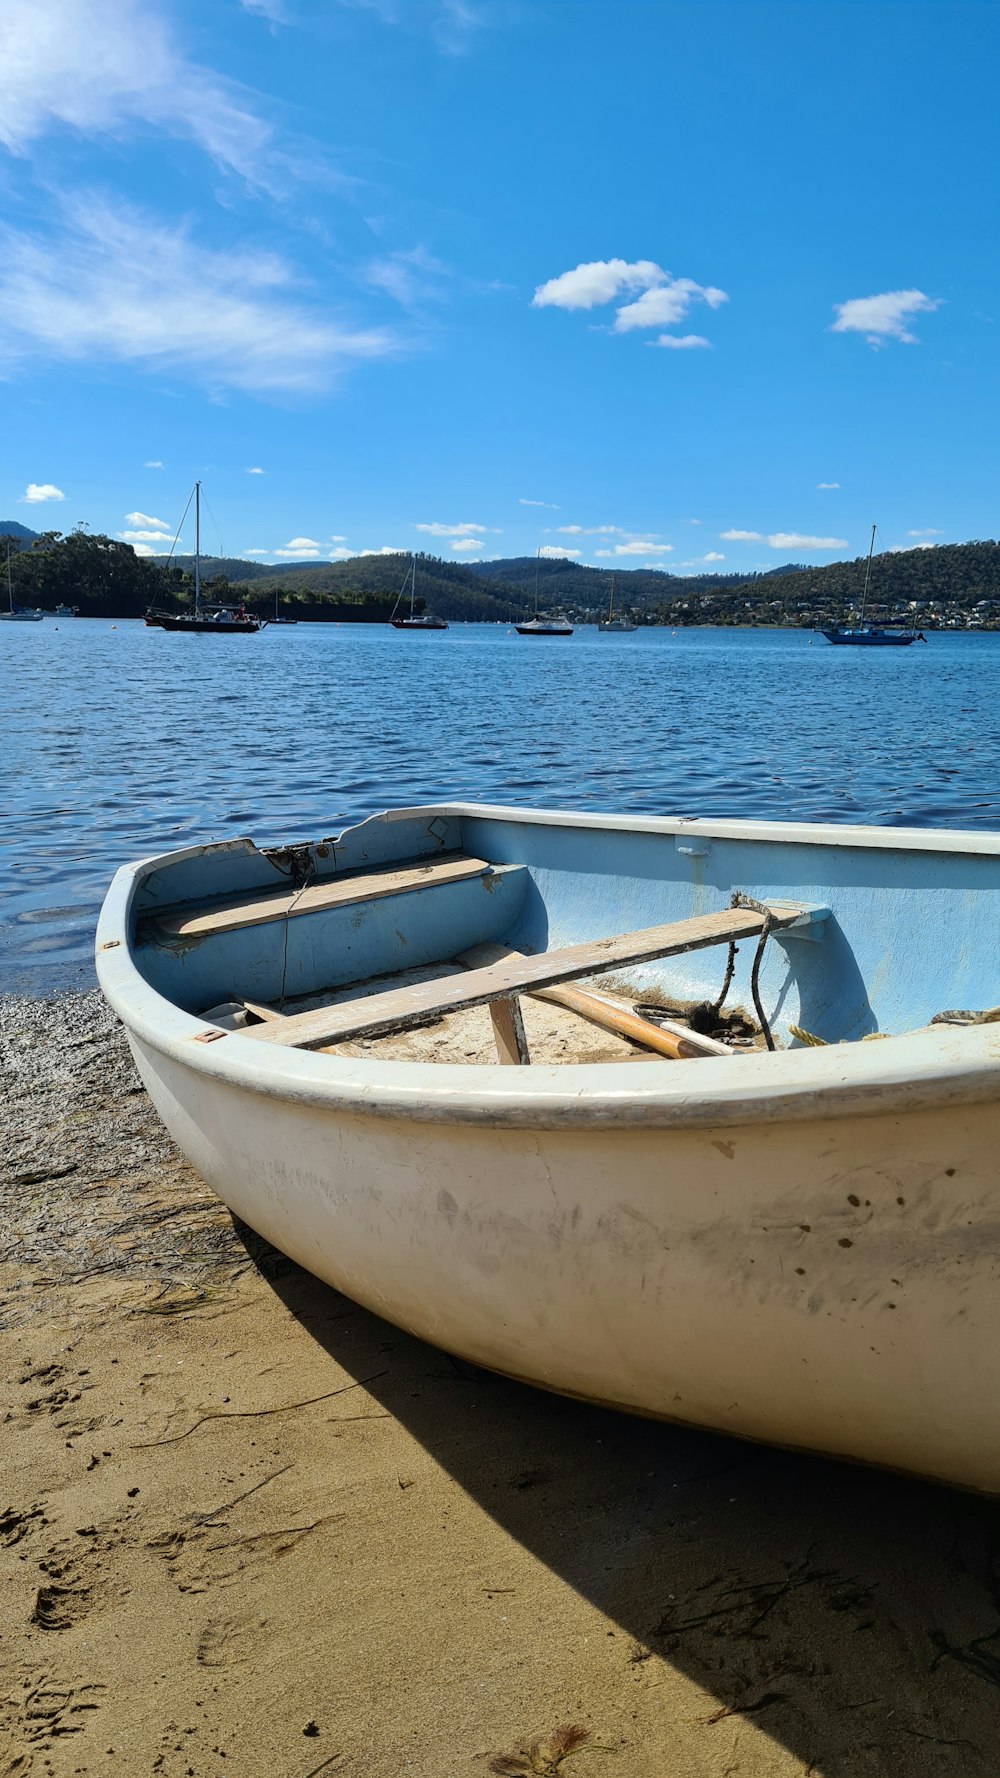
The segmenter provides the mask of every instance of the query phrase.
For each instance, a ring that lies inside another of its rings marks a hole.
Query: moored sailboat
[[[416,556],[412,553],[410,564],[389,620],[391,627],[398,630],[413,631],[440,631],[449,629],[446,620],[427,612],[415,614],[415,590]],[[410,590],[409,615],[397,616],[400,603],[404,596],[408,583]]]
[[[598,628],[601,633],[631,633],[637,629],[637,625],[621,614],[614,616],[615,575],[612,571],[609,605],[607,617],[598,623]]]
[[[0,612],[0,621],[29,622],[41,621],[45,614],[42,610],[25,608],[16,605],[13,598],[10,553],[10,544],[8,539],[6,550],[6,571],[9,609],[5,612]]]
[[[534,614],[531,619],[515,625],[517,633],[523,636],[546,637],[568,637],[573,635],[573,627],[566,619],[539,613],[538,607],[539,589],[539,568],[540,548],[536,553],[536,569],[534,591]]]
[[[196,541],[194,567],[194,610],[189,613],[172,613],[151,607],[145,614],[145,625],[173,632],[200,634],[256,634],[265,626],[260,618],[248,610],[243,602],[204,602],[201,595],[200,517],[201,481],[196,481],[181,521],[182,527],[193,497],[195,504]]]
[[[857,622],[823,628],[820,633],[832,644],[871,647],[906,647],[917,641],[926,642],[926,637],[913,626],[907,629],[896,626],[880,626],[866,622],[866,618],[874,545],[877,527],[873,523],[867,562],[860,614]]]

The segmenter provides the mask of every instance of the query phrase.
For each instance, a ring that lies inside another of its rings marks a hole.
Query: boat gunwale
[[[965,1104],[995,1097],[1000,1066],[1000,1025],[938,1027],[897,1036],[888,1043],[842,1045],[687,1061],[668,1070],[627,1068],[615,1063],[541,1064],[518,1070],[496,1063],[421,1063],[262,1046],[236,1030],[205,1041],[207,1022],[160,995],[139,973],[129,942],[134,899],[152,870],[216,850],[240,849],[254,842],[234,839],[147,858],[119,869],[105,899],[97,930],[97,967],[101,988],[136,1042],[218,1083],[330,1112],[401,1118],[416,1122],[573,1131],[589,1127],[649,1129],[714,1127],[900,1113],[920,1108]],[[831,844],[837,839],[809,824],[691,821],[680,818],[569,815],[482,804],[443,803],[386,812],[370,819],[412,818],[425,812],[563,826],[814,843],[818,832]],[[904,849],[1000,854],[1000,836],[972,836],[953,830],[845,828],[837,832]]]

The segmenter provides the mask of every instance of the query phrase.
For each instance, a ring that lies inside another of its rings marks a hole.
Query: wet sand
[[[133,1778],[463,1778],[495,1772],[623,1778],[786,1778],[995,1778],[1000,1766],[1000,1515],[992,1503],[911,1482],[596,1411],[496,1379],[414,1341],[304,1274],[230,1218],[172,1148],[133,1073],[124,1042],[97,994],[52,1001],[0,1001],[4,1143],[0,1166],[0,1349],[4,1402],[0,1512],[0,1778],[117,1773]],[[558,1726],[578,1723],[591,1737],[561,1759]]]

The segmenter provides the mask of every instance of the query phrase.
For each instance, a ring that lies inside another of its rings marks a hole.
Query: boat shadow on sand
[[[287,1309],[337,1363],[358,1380],[383,1372],[367,1389],[495,1522],[631,1637],[629,1663],[659,1656],[719,1700],[707,1723],[743,1716],[802,1760],[802,1771],[831,1778],[996,1778],[1000,1740],[1000,1513],[991,1501],[911,1480],[630,1417],[539,1392],[456,1360],[390,1326],[314,1279],[236,1224],[257,1268]]]

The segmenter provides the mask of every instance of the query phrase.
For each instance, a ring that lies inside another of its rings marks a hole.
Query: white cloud
[[[703,301],[713,308],[729,300],[725,293],[713,287],[704,288],[688,278],[670,280],[646,291],[634,301],[618,310],[614,328],[617,333],[642,328],[673,326],[685,316],[693,301]],[[683,343],[670,335],[670,344],[677,345]]]
[[[686,350],[704,348],[711,349],[711,342],[703,336],[696,335],[674,336],[662,333],[655,341],[644,342],[649,346],[656,348],[662,348],[680,350]]]
[[[531,304],[536,307],[553,306],[569,310],[588,309],[611,301],[623,290],[644,290],[663,281],[666,276],[658,265],[650,261],[627,262],[621,259],[583,263],[536,288]]]
[[[476,534],[484,534],[488,528],[480,524],[471,523],[446,524],[436,522],[432,523],[418,523],[413,527],[418,531],[438,537],[454,537]]]
[[[166,522],[155,517],[136,511],[125,515],[127,523],[131,525],[143,526],[169,534],[172,534],[173,527]]]
[[[940,305],[939,300],[930,298],[918,289],[911,289],[851,300],[834,306],[837,317],[830,330],[837,332],[857,332],[863,334],[870,345],[878,347],[893,339],[905,343],[917,343],[917,336],[908,330],[907,322],[910,316],[935,311]]]
[[[36,140],[59,126],[89,135],[119,135],[135,124],[151,125],[192,141],[221,166],[254,183],[268,184],[280,158],[273,148],[271,127],[253,112],[246,96],[232,83],[187,58],[160,9],[141,0],[6,0],[0,10],[0,140],[12,153],[25,155]]]
[[[139,542],[132,542],[131,547],[135,555],[139,557],[146,558],[152,557],[158,553],[150,545]],[[127,538],[121,537],[120,540],[129,541]]]
[[[781,550],[800,548],[815,550],[831,550],[849,547],[845,539],[822,537],[792,533],[778,532],[767,536],[766,542],[772,549]]]
[[[720,534],[722,540],[746,542],[763,542],[763,534],[754,531],[731,529]]]
[[[474,32],[493,22],[481,5],[473,5],[470,0],[425,0],[425,4],[415,4],[413,0],[337,0],[338,4],[349,8],[373,13],[387,25],[403,24],[412,28],[428,28],[438,48],[447,55],[460,56],[469,50]]]
[[[453,539],[450,546],[453,552],[458,552],[479,551],[483,548],[480,540],[471,538],[464,538],[462,539]]]
[[[164,465],[162,461],[156,460],[147,460],[144,465],[147,469],[163,469]]]
[[[259,393],[318,393],[349,361],[386,357],[397,345],[387,331],[353,328],[294,298],[292,271],[274,254],[252,249],[211,250],[193,241],[187,233],[95,196],[80,197],[65,204],[66,227],[46,238],[9,227],[0,233],[0,326],[4,337],[0,370],[28,357],[48,362],[119,361],[160,373],[181,371],[203,382]]]
[[[907,536],[913,538],[923,538],[938,537],[944,534],[941,530],[934,528],[908,530]]]
[[[54,484],[38,484],[30,481],[24,493],[20,498],[20,502],[32,504],[53,501],[63,501],[67,496]]]
[[[638,556],[654,556],[673,552],[673,546],[643,539],[634,539],[622,544],[616,544],[613,548],[595,551],[595,555],[607,557]]]
[[[314,559],[320,555],[321,547],[318,541],[301,536],[292,538],[284,548],[277,549],[273,552],[279,559]]]
[[[135,544],[140,542],[160,545],[161,549],[172,541],[173,533],[169,531],[163,531],[145,528],[123,530],[117,535],[121,540]]]
[[[343,535],[333,534],[330,539],[331,542],[335,544],[343,544],[347,541],[346,536]]]
[[[582,535],[606,535],[623,534],[621,527],[610,525],[604,525],[593,527],[584,527],[577,525],[568,525],[556,528],[559,534]]]
[[[241,558],[262,557],[269,556],[272,552],[268,549],[257,547],[252,548],[245,548],[241,553]]]
[[[550,510],[557,511],[561,509],[557,504],[539,500],[535,500],[519,497],[518,503],[527,506],[546,508]]]
[[[693,526],[701,526],[703,522],[700,519],[695,518],[681,521]]]
[[[260,476],[265,474],[266,472],[262,467],[256,466],[246,468],[246,474],[251,475]]]
[[[582,550],[552,545],[542,545],[538,553],[542,558],[555,559],[570,559],[580,557]]]
[[[531,306],[553,306],[568,310],[590,309],[612,301],[624,291],[640,291],[635,299],[619,307],[612,331],[622,333],[636,329],[672,327],[684,318],[693,303],[703,302],[713,309],[728,301],[727,293],[716,287],[704,287],[688,278],[676,278],[654,262],[614,260],[583,263],[536,288]],[[652,344],[669,349],[707,348],[711,342],[695,334],[680,336],[664,333]]]
[[[272,23],[287,23],[283,0],[241,0],[241,3],[249,13],[264,18]]]
[[[409,555],[410,551],[402,546],[382,546],[377,549],[366,549],[359,552],[360,556],[382,556]]]
[[[834,490],[840,488],[840,484],[837,482],[821,482],[816,485],[818,490]]]
[[[724,554],[718,552],[708,551],[700,560],[705,563],[720,562],[726,559]]]
[[[356,553],[347,548],[339,547],[327,553],[328,559],[333,560],[343,559],[352,557]]]

